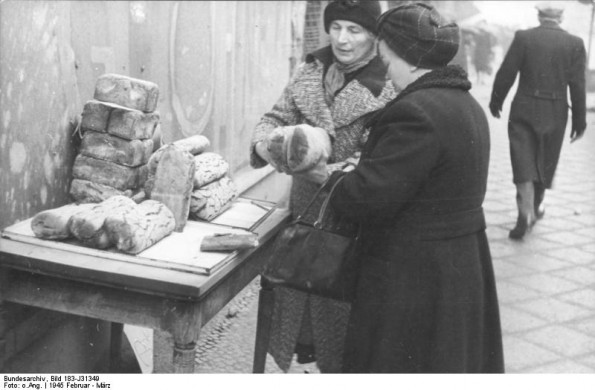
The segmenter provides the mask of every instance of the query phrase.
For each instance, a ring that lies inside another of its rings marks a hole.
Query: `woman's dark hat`
[[[423,3],[416,3],[398,6],[384,13],[378,20],[377,26],[378,38],[385,41],[388,46],[399,56],[414,66],[431,69],[447,65],[454,57],[458,51],[460,35],[458,26],[454,22],[450,22],[445,19],[430,5]]]
[[[324,11],[324,27],[326,32],[329,33],[330,24],[335,20],[345,20],[357,23],[372,33],[376,34],[376,21],[381,13],[380,3],[376,0],[334,0],[328,4]]]

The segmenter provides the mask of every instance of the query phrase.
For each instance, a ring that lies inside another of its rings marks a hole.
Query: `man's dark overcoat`
[[[517,32],[501,66],[496,75],[492,95],[492,104],[501,109],[504,100],[515,81],[518,72],[520,74],[518,88],[511,106],[508,130],[514,183],[531,182],[538,182],[550,189],[558,162],[568,117],[568,91],[569,89],[572,114],[572,128],[582,132],[586,127],[585,67],[586,57],[584,44],[581,38],[571,35],[553,22],[545,22],[538,27]]]
[[[362,223],[361,271],[350,320],[344,364],[346,372],[503,372],[503,357],[498,303],[482,205],[485,196],[489,161],[489,127],[483,110],[469,92],[470,84],[460,67],[449,67],[426,74],[415,81],[375,116],[359,165],[340,182],[331,199],[331,204],[336,211]],[[341,173],[333,173],[330,180],[334,182]]]

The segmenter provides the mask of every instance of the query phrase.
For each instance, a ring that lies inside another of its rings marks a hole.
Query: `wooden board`
[[[75,240],[55,241],[36,238],[31,229],[31,219],[20,222],[5,229],[2,233],[2,237],[39,246],[95,256],[99,258],[119,262],[133,263],[171,270],[180,271],[203,275],[209,275],[215,272],[232,260],[236,256],[236,252],[200,252],[200,245],[203,237],[217,233],[235,233],[255,229],[270,213],[273,209],[272,204],[268,203],[270,210],[252,204],[250,200],[239,198],[236,202],[238,207],[232,207],[220,216],[221,220],[218,224],[194,221],[189,221],[182,232],[175,232],[135,256],[118,251],[114,248],[103,250],[85,247]]]

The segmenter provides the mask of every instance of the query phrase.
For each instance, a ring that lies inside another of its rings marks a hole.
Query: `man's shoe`
[[[539,220],[543,218],[545,213],[545,208],[543,207],[537,206],[535,209],[535,216],[536,220]]]
[[[519,215],[517,219],[516,225],[509,233],[509,238],[515,240],[521,240],[530,230],[532,223],[529,223],[529,218],[524,216]]]
[[[534,197],[534,211],[536,220],[542,219],[545,213],[545,207],[543,207],[543,204],[545,192],[545,187],[541,184],[535,184]]]

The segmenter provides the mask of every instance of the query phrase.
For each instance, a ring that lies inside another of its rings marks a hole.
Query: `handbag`
[[[342,180],[343,176],[337,180],[324,200],[314,223],[305,222],[304,217],[323,191],[328,185],[328,181],[318,190],[303,212],[279,232],[273,244],[271,255],[262,275],[274,286],[290,287],[297,290],[343,301],[353,301],[357,280],[358,268],[356,252],[358,247],[360,233],[358,225],[337,216],[328,209],[329,200],[338,183]]]

